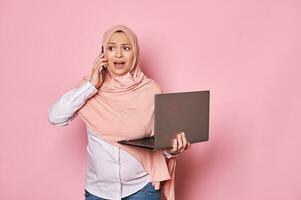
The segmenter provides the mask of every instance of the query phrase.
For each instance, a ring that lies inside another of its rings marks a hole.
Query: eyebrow
[[[131,45],[127,43],[123,44],[120,45]],[[110,44],[117,44],[115,43],[107,43]]]

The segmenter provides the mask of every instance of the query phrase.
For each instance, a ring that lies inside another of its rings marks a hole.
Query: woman
[[[118,199],[133,200],[146,199],[159,200],[160,196],[169,200],[174,200],[175,157],[185,150],[189,148],[190,144],[186,139],[184,133],[178,134],[174,141],[173,149],[155,152],[142,148],[120,144],[116,141],[142,138],[154,135],[153,128],[154,95],[161,92],[159,85],[153,80],[147,77],[141,70],[139,64],[139,49],[137,37],[128,27],[121,25],[116,25],[107,30],[103,36],[102,47],[104,51],[96,59],[91,74],[84,77],[76,87],[66,93],[50,107],[48,120],[56,126],[68,125],[78,113],[86,124],[88,139],[88,166],[87,170],[85,196],[86,200]]]

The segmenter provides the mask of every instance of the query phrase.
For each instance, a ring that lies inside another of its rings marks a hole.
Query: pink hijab
[[[107,30],[104,34],[102,43],[105,50],[110,37],[113,33],[119,30],[123,31],[128,37],[131,43],[135,55],[133,65],[128,73],[121,76],[115,75],[107,70],[104,82],[97,94],[90,98],[82,108],[78,111],[79,115],[90,129],[112,144],[121,148],[129,153],[136,158],[150,175],[152,183],[156,189],[162,188],[161,197],[170,200],[175,200],[174,189],[174,182],[176,161],[175,158],[165,159],[162,150],[157,151],[153,151],[137,147],[130,146],[117,143],[119,140],[144,138],[154,135],[153,128],[154,98],[155,94],[161,93],[161,88],[155,81],[147,77],[141,70],[139,64],[139,51],[138,40],[134,32],[124,25],[116,25]],[[82,85],[89,80],[90,75],[86,75],[78,86]]]

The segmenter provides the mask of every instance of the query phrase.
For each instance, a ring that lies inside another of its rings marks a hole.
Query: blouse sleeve
[[[97,88],[89,81],[84,81],[86,82],[83,82],[75,88],[71,90],[70,90],[61,96],[57,101],[52,104],[48,110],[48,121],[52,124],[58,126],[65,126],[69,124],[77,115],[77,111],[85,104],[88,99],[98,92]]]

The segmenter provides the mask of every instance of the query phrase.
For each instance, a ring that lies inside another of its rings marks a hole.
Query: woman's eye
[[[124,47],[124,50],[129,51],[130,49],[130,47]]]
[[[110,46],[109,45],[108,50],[112,51],[114,48],[115,47]]]

